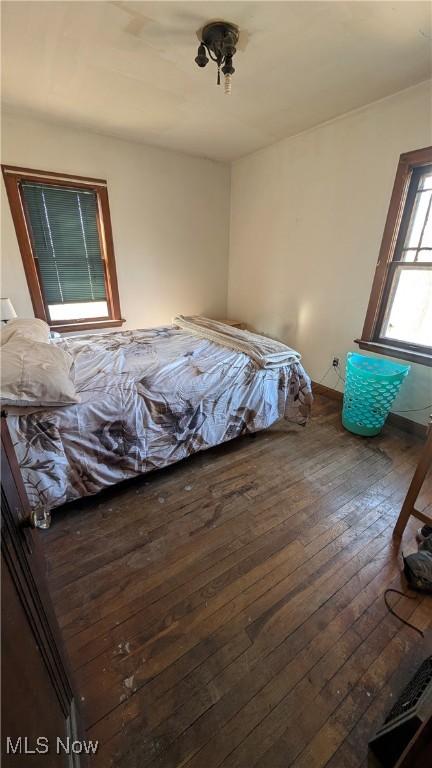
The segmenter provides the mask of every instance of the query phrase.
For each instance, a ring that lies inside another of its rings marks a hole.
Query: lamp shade
[[[0,298],[0,309],[1,321],[7,321],[13,318],[18,317],[11,302],[9,298]]]

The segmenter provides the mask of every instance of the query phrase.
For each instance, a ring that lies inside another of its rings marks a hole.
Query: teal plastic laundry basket
[[[384,424],[392,404],[404,379],[410,370],[410,365],[397,364],[391,361],[379,358],[373,358],[350,352],[347,356],[345,388],[343,402],[342,423],[346,429],[356,434],[364,436],[374,436],[380,432]]]

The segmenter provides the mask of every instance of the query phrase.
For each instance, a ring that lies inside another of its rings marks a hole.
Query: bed
[[[196,334],[187,329],[174,325],[148,329],[83,335],[59,339],[55,343],[73,356],[75,386],[80,398],[80,403],[59,407],[9,410],[7,422],[30,503],[36,518],[44,519],[49,511],[65,503],[96,493],[113,484],[169,465],[195,453],[217,445],[241,435],[265,429],[281,418],[299,424],[306,424],[312,400],[310,380],[297,358],[287,364],[261,368],[251,355]]]

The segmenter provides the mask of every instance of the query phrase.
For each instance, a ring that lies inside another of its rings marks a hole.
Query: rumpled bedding
[[[312,400],[310,380],[298,360],[275,368],[259,367],[250,356],[175,326],[85,335],[60,339],[57,344],[74,357],[75,388],[81,397],[81,403],[60,407],[43,408],[32,411],[21,409],[8,413],[8,424],[32,510],[42,513],[70,501],[93,494],[115,483],[166,466],[194,453],[227,441],[240,435],[264,429],[282,417],[297,424],[304,424],[308,417]]]

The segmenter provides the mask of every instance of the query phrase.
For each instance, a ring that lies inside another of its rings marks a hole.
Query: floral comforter
[[[192,454],[246,433],[251,433],[267,427],[282,417],[299,424],[306,423],[312,400],[310,380],[299,362],[269,370],[257,368],[249,357],[174,326],[164,327],[66,338],[56,342],[74,356],[75,386],[81,397],[79,404],[8,414],[8,424],[30,503],[35,511],[45,511],[72,500],[95,493],[115,483],[172,463]]]

